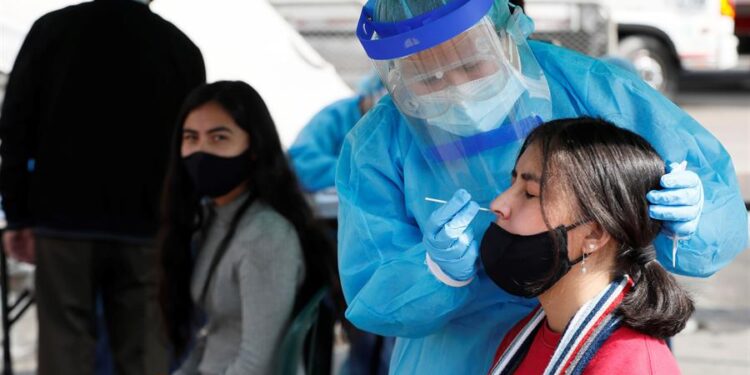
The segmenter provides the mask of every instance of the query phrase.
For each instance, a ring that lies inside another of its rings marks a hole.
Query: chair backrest
[[[306,368],[308,371],[314,369],[315,365],[310,366],[315,360],[314,355],[320,351],[315,346],[321,343],[315,338],[318,335],[319,317],[321,309],[321,304],[328,292],[327,286],[316,292],[310,300],[294,318],[289,327],[279,347],[276,363],[277,369],[276,374],[281,375],[297,375],[300,367]],[[306,339],[310,336],[309,345],[305,348]],[[308,360],[307,366],[301,366],[304,360]],[[320,329],[328,329],[331,327],[320,327]],[[308,356],[304,355],[306,348]]]

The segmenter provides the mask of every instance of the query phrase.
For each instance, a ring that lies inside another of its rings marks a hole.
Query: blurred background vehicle
[[[597,56],[611,55],[616,51],[617,37],[615,25],[612,20],[609,8],[604,4],[597,0],[525,0],[525,12],[534,20],[535,31],[531,38],[546,41],[572,49],[591,56]]]
[[[602,0],[609,8],[617,28],[618,44],[618,54],[630,60],[647,83],[672,97],[676,91],[679,77],[682,73],[713,72],[737,68],[738,63],[737,38],[734,34],[734,23],[735,11],[733,0],[632,0],[628,1]]]

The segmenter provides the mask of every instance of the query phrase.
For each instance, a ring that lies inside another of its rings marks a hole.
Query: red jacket
[[[634,330],[628,327],[621,326],[607,339],[586,367],[583,375],[657,375],[666,375],[681,374],[678,365],[670,350],[663,341]],[[538,330],[533,342],[525,358],[514,374],[519,375],[539,375],[543,373],[561,337],[561,333],[556,333],[550,330],[545,320],[542,327]],[[523,327],[528,321],[530,317],[526,317],[512,328],[505,336],[496,353],[493,365],[497,363],[500,356]]]

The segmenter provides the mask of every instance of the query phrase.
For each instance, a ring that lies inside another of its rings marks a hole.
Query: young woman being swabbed
[[[268,374],[273,372],[273,359],[290,318],[326,280],[332,271],[333,259],[322,233],[313,224],[312,215],[286,159],[272,118],[260,95],[246,83],[222,81],[198,87],[188,97],[179,117],[169,172],[165,184],[164,213],[161,237],[162,261],[162,305],[172,347],[178,357],[184,352],[190,340],[195,343],[178,372],[182,375],[199,374]],[[197,337],[193,336],[195,321],[205,321]]]
[[[491,207],[498,219],[489,226],[480,246],[481,258],[487,274],[500,287],[513,295],[539,298],[541,305],[508,332],[498,349],[491,374],[679,374],[679,369],[664,340],[682,330],[694,309],[692,300],[655,259],[655,250],[652,243],[660,228],[660,222],[649,218],[646,196],[649,191],[658,188],[665,169],[663,160],[642,137],[599,119],[582,118],[552,121],[537,128],[526,139],[512,173],[512,185],[492,202]]]

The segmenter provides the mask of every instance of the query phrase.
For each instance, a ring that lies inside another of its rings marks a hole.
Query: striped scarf
[[[621,319],[613,313],[634,283],[626,275],[614,281],[604,290],[580,308],[565,328],[563,335],[543,375],[574,374],[582,374],[586,366],[604,342],[619,326]],[[492,375],[508,375],[513,373],[523,360],[534,338],[535,334],[545,321],[545,312],[538,306],[532,313],[529,321],[516,336],[500,357],[490,373]]]

